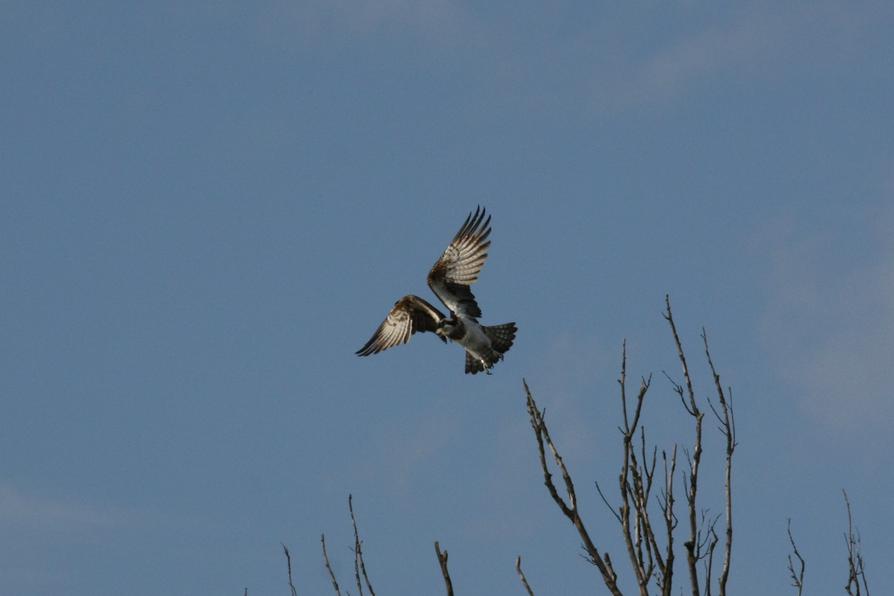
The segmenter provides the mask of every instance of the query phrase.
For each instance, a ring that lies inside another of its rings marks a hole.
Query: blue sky
[[[846,579],[841,488],[849,490],[862,536],[871,586],[879,594],[894,590],[885,562],[894,550],[890,367],[894,357],[894,81],[893,10],[888,3],[611,4],[469,3],[344,0],[333,2],[42,3],[11,1],[0,3],[0,153],[0,276],[0,593],[41,595],[284,593],[283,541],[291,546],[299,591],[325,594],[328,586],[317,543],[324,531],[339,579],[351,583],[347,495],[353,492],[372,581],[380,593],[431,594],[442,591],[432,541],[448,548],[454,583],[463,594],[521,593],[512,562],[522,554],[530,583],[542,593],[591,593],[599,576],[578,557],[578,540],[543,488],[520,386],[524,376],[548,412],[554,437],[578,483],[583,514],[600,545],[622,560],[616,529],[592,488],[592,480],[612,487],[620,458],[616,383],[621,341],[629,340],[631,374],[678,370],[660,308],[668,291],[693,360],[701,324],[708,328],[720,373],[735,393],[740,440],[735,469],[737,529],[731,587],[737,593],[786,593],[787,517],[808,561],[809,593],[838,594]],[[518,342],[492,377],[464,376],[460,350],[426,336],[371,359],[353,356],[398,297],[410,292],[431,299],[424,276],[469,211],[480,203],[494,215],[492,254],[475,289],[488,323],[518,322]],[[661,445],[688,444],[692,431],[662,375],[657,375],[644,423]],[[720,437],[706,436],[704,504],[720,511]],[[703,397],[711,381],[699,360],[694,379]]]

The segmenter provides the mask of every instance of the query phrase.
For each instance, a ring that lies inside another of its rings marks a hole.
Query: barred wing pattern
[[[366,344],[355,353],[360,356],[366,356],[378,353],[394,346],[407,343],[412,335],[418,331],[423,332],[427,331],[434,332],[438,325],[445,317],[440,311],[423,299],[413,295],[407,295],[397,301],[387,316]]]
[[[477,280],[488,255],[487,250],[490,245],[488,238],[490,234],[490,216],[486,216],[485,209],[478,207],[473,214],[469,214],[464,223],[440,258],[435,264],[428,275],[428,285],[443,303],[454,313],[477,318],[483,315],[469,287]]]

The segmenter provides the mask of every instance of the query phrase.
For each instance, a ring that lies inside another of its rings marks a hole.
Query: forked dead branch
[[[842,490],[847,512],[848,524],[845,539],[847,547],[848,573],[848,581],[845,587],[847,593],[852,596],[869,596],[869,590],[865,572],[865,564],[863,556],[861,539],[858,530],[854,527],[851,505],[847,492]]]
[[[675,510],[674,481],[677,465],[677,444],[661,451],[662,473],[657,484],[655,475],[658,468],[658,447],[648,447],[642,416],[652,377],[641,377],[635,397],[628,394],[626,341],[622,346],[620,373],[618,381],[621,412],[622,455],[618,483],[618,502],[615,506],[597,482],[596,489],[617,522],[624,542],[631,575],[641,596],[649,596],[651,587],[664,596],[672,594],[675,561],[674,536],[678,521]],[[688,470],[683,473],[689,534],[684,542],[691,595],[712,595],[715,547],[720,543],[716,528],[721,516],[713,516],[699,506],[698,494],[703,443],[704,412],[694,388],[687,358],[673,315],[670,300],[667,296],[663,315],[669,326],[682,372],[682,383],[665,373],[686,412],[693,420],[694,437],[691,448],[686,448]],[[614,595],[621,594],[618,573],[608,553],[601,552],[580,515],[574,482],[551,436],[545,420],[545,412],[538,407],[529,387],[525,381],[526,400],[545,486],[556,505],[577,531],[587,558],[598,570],[605,587]],[[723,562],[716,586],[718,595],[725,596],[732,556],[733,535],[732,514],[732,462],[736,446],[735,423],[730,389],[724,390],[710,351],[707,335],[703,330],[701,336],[718,403],[705,399],[725,440],[725,487]],[[561,495],[553,480],[550,461],[562,476],[566,495]],[[700,578],[700,562],[704,576]]]
[[[797,596],[802,596],[804,585],[804,580],[806,568],[806,563],[798,548],[791,531],[791,519],[789,518],[787,522],[787,532],[790,544],[792,548],[792,553],[788,557],[788,569],[790,576],[791,584],[797,591]],[[797,560],[797,565],[794,561]]]

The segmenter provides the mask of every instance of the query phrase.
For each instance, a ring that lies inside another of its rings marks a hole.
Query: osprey
[[[427,301],[415,295],[407,295],[398,300],[370,339],[356,354],[360,356],[368,356],[408,341],[415,332],[434,332],[445,344],[449,340],[465,348],[465,372],[473,374],[483,371],[491,375],[491,369],[512,346],[517,329],[514,322],[493,326],[482,326],[478,320],[482,313],[469,286],[476,281],[488,255],[490,227],[490,215],[485,220],[485,210],[479,207],[474,214],[470,213],[450,244],[429,272],[427,280],[431,290],[449,310],[449,318]]]

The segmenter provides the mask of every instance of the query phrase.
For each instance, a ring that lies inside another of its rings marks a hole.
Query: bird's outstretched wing
[[[407,295],[397,301],[386,318],[380,325],[366,344],[355,353],[360,356],[367,356],[407,342],[413,333],[429,331],[434,332],[439,322],[445,318],[441,312],[425,300],[413,295]]]
[[[481,311],[469,287],[476,281],[488,255],[487,250],[490,245],[488,238],[490,231],[490,216],[485,217],[485,209],[478,207],[473,214],[469,214],[464,223],[440,258],[435,264],[428,275],[428,285],[443,303],[454,313],[477,318],[481,316]]]

